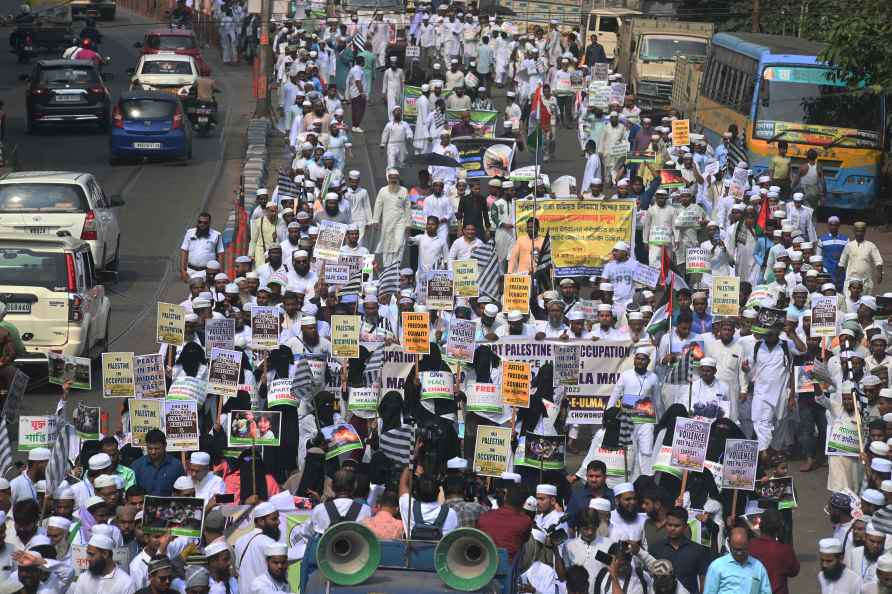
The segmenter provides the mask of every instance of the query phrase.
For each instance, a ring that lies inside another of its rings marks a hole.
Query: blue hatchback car
[[[122,94],[112,109],[109,154],[109,161],[112,166],[125,159],[156,158],[171,158],[187,160],[192,157],[192,143],[191,128],[186,120],[183,106],[177,95],[159,91],[130,91]]]

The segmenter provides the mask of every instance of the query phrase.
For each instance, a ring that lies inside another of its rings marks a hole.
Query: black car
[[[56,124],[96,123],[102,130],[108,129],[110,122],[110,96],[99,69],[93,62],[85,60],[72,60],[54,59],[38,61],[27,78],[29,83],[26,96],[28,133],[32,133],[41,125]]]

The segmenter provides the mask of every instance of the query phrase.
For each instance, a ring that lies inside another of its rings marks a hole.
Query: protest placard
[[[338,265],[344,265],[348,266],[348,278],[351,278],[359,272],[361,272],[364,266],[364,255],[352,255],[340,254],[338,261]]]
[[[572,385],[577,385],[579,381],[580,361],[580,349],[574,345],[558,345],[553,348],[553,387]]]
[[[185,338],[185,319],[186,313],[184,308],[177,304],[173,304],[162,302],[157,302],[156,331],[156,342],[176,346],[183,346]]]
[[[712,304],[714,316],[724,316],[737,317],[739,314],[740,279],[738,277],[726,276],[712,276]]]
[[[209,353],[215,348],[227,350],[234,350],[235,318],[212,318],[205,321],[205,352]]]
[[[567,396],[568,405],[567,422],[579,425],[598,425],[602,424],[608,398],[603,396]]]
[[[449,325],[449,332],[446,345],[446,355],[454,360],[470,363],[473,361],[474,353],[476,346],[475,339],[477,322],[470,320],[465,320],[456,318],[452,318]]]
[[[516,310],[524,314],[529,314],[529,307],[531,284],[531,276],[523,274],[506,274],[504,278],[503,307],[503,312],[508,312]]]
[[[134,368],[134,353],[106,352],[101,354],[103,383],[103,398],[130,398],[136,396]]]
[[[292,406],[297,407],[298,403],[298,398],[292,391],[292,387],[293,381],[289,378],[275,379],[269,383],[267,398],[268,406]]]
[[[686,260],[686,271],[688,274],[699,273],[709,273],[711,269],[709,263],[709,255],[706,249],[698,247],[690,247],[687,249]]]
[[[275,307],[254,305],[251,309],[251,345],[254,350],[265,351],[273,350],[278,348],[279,331],[280,329],[278,309]]]
[[[775,503],[778,510],[792,509],[798,506],[792,476],[772,478],[765,482],[758,482],[755,489],[755,494],[756,498],[762,501]]]
[[[531,373],[530,364],[526,362],[514,362],[502,359],[502,380],[501,389],[502,401],[505,405],[525,408],[529,408],[530,398]]]
[[[177,400],[193,400],[202,406],[207,396],[207,381],[198,377],[181,376],[173,381],[168,391],[168,399]]]
[[[721,488],[728,489],[737,489],[751,491],[755,489],[756,471],[758,456],[758,444],[757,440],[737,439],[728,439],[725,445],[721,481]]]
[[[469,259],[467,260],[454,260],[450,261],[450,265],[453,272],[453,283],[454,293],[456,297],[476,297],[480,294],[477,282],[478,269],[476,260]]]
[[[78,357],[51,352],[47,352],[48,366],[48,382],[57,385],[62,385],[67,381],[72,381],[72,389],[92,390],[92,363],[90,357]]]
[[[136,392],[136,398],[164,398],[166,394],[166,385],[163,360],[161,354],[157,353],[135,356],[134,361]]]
[[[350,451],[363,448],[361,439],[358,433],[352,425],[347,423],[340,423],[330,426],[324,427],[320,430],[327,443],[327,448],[324,459],[329,460]]]
[[[591,65],[592,70],[591,79],[594,81],[608,81],[609,71],[609,64],[606,62],[597,62]]]
[[[814,364],[807,364],[805,365],[797,366],[794,368],[795,390],[797,394],[813,394],[815,390],[814,369]]]
[[[647,395],[633,393],[625,394],[622,395],[622,407],[629,413],[630,419],[634,424],[656,423],[656,403]]]
[[[471,384],[470,389],[467,394],[467,408],[468,412],[502,414],[504,410],[499,389],[496,385],[489,383],[478,383]]]
[[[654,472],[662,472],[670,474],[678,478],[682,477],[682,471],[671,465],[672,450],[671,446],[662,445],[658,451],[652,467]]]
[[[238,351],[219,348],[213,348],[211,352],[208,375],[208,392],[218,395],[225,399],[237,397],[242,358],[242,353]]]
[[[332,356],[340,358],[359,358],[359,348],[360,320],[359,316],[349,315],[333,315],[331,318],[331,336]]]
[[[544,470],[562,470],[565,466],[566,442],[566,436],[560,435],[550,436],[525,433],[518,441],[518,452],[523,452],[522,457],[515,460],[515,466],[528,466]]]
[[[426,289],[426,304],[429,309],[444,310],[452,310],[454,301],[453,272],[450,270],[431,270],[427,272]]]
[[[811,336],[820,336],[835,337],[837,334],[837,298],[824,296],[812,296],[812,307]]]
[[[444,399],[454,400],[454,379],[451,373],[443,371],[420,372],[421,388],[421,400]]]
[[[632,280],[636,283],[651,288],[656,288],[659,283],[660,273],[660,269],[635,261],[632,268]]]
[[[57,429],[56,425],[57,417],[54,415],[50,416],[19,416],[19,427],[17,452],[26,452],[39,447],[52,449],[56,441],[57,435]]]
[[[354,412],[368,412],[375,414],[372,416],[377,416],[378,404],[378,391],[370,387],[349,387],[347,410]]]
[[[190,399],[177,400],[165,399],[164,404],[165,432],[167,439],[167,451],[193,451],[199,449],[198,406],[198,402]]]
[[[859,456],[861,450],[856,426],[847,419],[839,419],[829,424],[826,431],[825,454],[828,455],[854,457]]]
[[[77,573],[89,570],[89,564],[90,560],[88,552],[88,545],[72,543],[69,547],[71,554],[71,564]],[[120,567],[128,567],[131,560],[130,549],[129,545],[128,546],[115,547],[112,553],[112,557],[116,565]]]
[[[263,446],[281,446],[281,411],[232,410],[229,414],[229,422],[227,426],[227,442],[229,447],[236,447],[256,445]]]
[[[201,538],[203,533],[203,523],[205,503],[203,498],[178,497],[162,497],[147,495],[143,501],[143,508],[142,531],[148,534],[168,534],[190,538]]]
[[[473,472],[478,475],[485,476],[500,477],[503,473],[508,471],[511,453],[511,429],[507,427],[500,427],[479,425],[477,430],[473,464]]]
[[[403,347],[408,353],[427,354],[430,352],[430,341],[429,326],[430,314],[427,312],[415,313],[417,312],[401,312],[401,318],[403,333]]]
[[[324,280],[327,285],[332,286],[342,286],[348,284],[350,277],[350,267],[347,265],[326,263],[324,267]]]
[[[151,430],[155,429],[163,431],[165,429],[163,419],[162,400],[157,398],[136,398],[129,401],[131,438],[131,445],[141,448],[146,446],[145,436]]]
[[[672,146],[685,146],[690,144],[690,122],[686,119],[677,119],[672,121]]]
[[[324,260],[338,262],[340,252],[346,233],[347,225],[329,220],[323,220],[319,226],[319,233],[313,251],[314,258],[318,260]]]
[[[88,440],[98,440],[100,432],[100,407],[92,407],[88,406],[82,402],[78,402],[72,417],[74,427],[77,434],[81,439]]]
[[[680,469],[696,472],[703,472],[711,423],[706,421],[680,417],[676,419],[675,433],[673,434],[670,465]]]

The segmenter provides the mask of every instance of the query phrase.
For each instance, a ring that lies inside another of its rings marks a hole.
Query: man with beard
[[[70,594],[134,594],[135,590],[134,584],[130,577],[120,568],[116,565],[113,559],[114,544],[111,538],[98,534],[92,536],[87,547],[87,555],[89,563],[88,570],[82,572]]]
[[[38,524],[40,517],[41,510],[35,499],[27,499],[16,503],[13,507],[13,521],[15,534],[7,537],[7,542],[14,548],[20,550],[24,550],[30,547],[32,539],[38,534]]]
[[[397,169],[387,169],[387,176],[388,184],[380,189],[376,198],[371,225],[376,226],[379,233],[379,240],[376,252],[381,254],[383,267],[387,267],[402,256],[407,232],[411,227],[412,219],[410,202],[408,196],[408,190],[400,184],[400,175]]]
[[[729,544],[730,552],[712,562],[708,569],[703,590],[704,594],[772,594],[771,584],[764,566],[760,561],[749,554],[749,536],[747,530],[741,527],[735,527],[730,531]],[[840,594],[847,590],[839,590]]]
[[[705,356],[713,358],[717,364],[715,377],[727,385],[730,410],[729,416],[733,419],[739,419],[738,402],[742,390],[745,394],[747,387],[746,369],[744,363],[747,357],[743,343],[734,336],[735,332],[734,323],[731,319],[724,319],[716,322],[719,326],[717,338],[710,334],[704,335],[704,344]]]
[[[819,549],[821,570],[818,575],[818,582],[821,588],[821,594],[838,594],[859,592],[862,584],[861,580],[856,573],[846,567],[843,561],[843,545],[837,538],[826,538],[819,541]]]
[[[292,592],[290,585],[287,580],[288,562],[287,554],[288,550],[285,544],[276,543],[265,546],[264,551],[266,558],[266,571],[254,578],[251,584],[250,590],[244,590],[248,594],[267,594],[271,592]]]
[[[299,249],[300,249],[299,244],[301,237],[301,226],[299,222],[293,221],[287,225],[287,237],[280,243],[281,253],[282,253],[281,258],[285,261],[291,261],[293,253]]]
[[[336,192],[328,192],[325,197],[324,204],[324,209],[316,212],[314,216],[314,221],[317,225],[321,225],[325,221],[330,221],[346,225],[351,223],[350,212],[340,209],[340,198]]]
[[[123,505],[117,508],[115,518],[112,523],[120,530],[123,540],[123,545],[128,548],[130,553],[129,558],[135,557],[140,552],[140,546],[136,537],[136,525],[135,518],[138,510],[135,506]]]
[[[569,481],[574,482],[578,479],[585,478],[585,483],[575,483],[572,488],[569,501],[566,508],[570,525],[575,525],[577,517],[583,510],[594,506],[595,499],[605,499],[609,512],[614,500],[614,491],[606,484],[607,470],[605,463],[600,460],[592,460],[587,464],[584,477],[579,470],[575,476],[568,476]],[[605,526],[606,522],[602,522],[602,530]]]
[[[265,550],[268,545],[276,544],[280,537],[279,520],[279,512],[272,503],[262,502],[255,507],[253,513],[255,528],[237,540],[234,551],[236,562],[239,569],[238,592],[248,592],[256,577],[263,575],[267,570]]]
[[[596,509],[586,508],[579,513],[575,524],[577,536],[565,543],[562,553],[564,567],[569,568],[573,566],[583,566],[593,580],[605,566],[596,557],[599,551],[606,553],[611,543],[610,539],[598,533],[598,528],[600,524],[600,518]],[[585,591],[591,591],[591,584]]]
[[[310,269],[309,252],[302,249],[293,253],[292,264],[292,270],[288,272],[287,283],[289,290],[302,293],[309,299],[315,296],[315,286],[318,281],[318,275]]]
[[[71,525],[71,521],[65,518],[58,516],[51,516],[47,521],[45,531],[56,551],[56,560],[68,563],[71,561],[70,552],[70,546],[68,538]],[[2,573],[0,573],[0,580],[3,579]]]
[[[569,338],[567,333],[569,329],[563,320],[564,316],[563,304],[560,300],[554,299],[548,303],[546,308],[547,314],[547,319],[537,323],[535,338],[537,340],[553,339],[558,338],[565,340]]]
[[[865,584],[861,590],[861,594],[892,594],[892,554],[887,553],[880,556],[877,563],[876,576],[876,582]]]
[[[183,282],[188,282],[191,272],[204,271],[208,261],[215,259],[222,261],[224,257],[224,248],[222,240],[222,234],[218,231],[211,228],[211,214],[204,212],[198,216],[196,227],[188,229],[181,245],[180,268],[180,276]]]
[[[358,255],[368,255],[369,253],[367,248],[359,244],[361,235],[360,234],[360,226],[354,222],[348,225],[345,236],[345,240],[340,250],[340,254],[353,256]]]
[[[208,545],[205,549],[205,554],[207,561],[207,567],[209,574],[209,594],[236,594],[238,591],[238,582],[236,578],[232,576],[232,556],[229,548],[225,541],[219,540]]]
[[[886,535],[878,530],[873,523],[868,523],[865,528],[864,542],[863,546],[854,547],[846,550],[844,556],[845,565],[860,577],[863,583],[868,583],[876,580],[878,558],[885,552]]]
[[[291,338],[284,344],[291,349],[293,354],[323,354],[331,351],[331,344],[329,340],[320,336],[318,330],[317,320],[314,316],[304,315],[295,326],[299,326],[299,330],[296,327],[294,331],[299,331],[300,335]]]
[[[188,468],[195,488],[196,496],[202,498],[207,504],[215,495],[225,493],[225,485],[223,480],[216,474],[209,472],[211,463],[210,455],[203,451],[191,452]]]
[[[304,533],[309,537],[315,532],[318,536],[323,534],[328,527],[344,521],[360,522],[371,517],[371,510],[368,505],[354,501],[354,495],[356,488],[356,475],[352,470],[341,469],[336,472],[332,482],[332,489],[334,493],[334,497],[321,505],[317,505],[313,510],[310,521]]]
[[[695,378],[691,383],[690,396],[690,407],[693,415],[710,419],[715,419],[727,416],[737,424],[738,418],[730,415],[730,394],[728,386],[716,378],[717,361],[710,357],[703,357],[700,362],[700,377]]]
[[[655,405],[659,401],[660,391],[660,380],[654,372],[648,370],[651,357],[651,349],[639,348],[635,352],[632,370],[626,370],[620,376],[611,394],[607,409],[621,404],[631,416],[634,425],[633,440],[637,453],[638,473],[648,473],[650,469],[646,465],[650,459],[653,447],[653,428],[656,421]],[[636,460],[630,460],[631,465]],[[599,312],[599,318],[603,314]]]
[[[614,317],[613,306],[608,303],[597,304],[596,313],[598,325],[592,328],[591,333],[593,341],[602,340],[621,340],[626,339],[622,332],[614,328]]]
[[[648,515],[637,512],[637,496],[632,483],[627,482],[616,485],[613,489],[615,497],[616,508],[611,512],[609,537],[616,541],[633,542],[646,546],[646,540],[644,543],[644,527]]]

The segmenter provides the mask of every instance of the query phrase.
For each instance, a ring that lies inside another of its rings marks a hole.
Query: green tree
[[[892,87],[892,23],[889,0],[859,0],[855,2],[839,2],[839,10],[828,19],[822,41],[828,42],[828,47],[821,58],[840,69],[840,77],[853,87],[862,83],[885,89]]]

